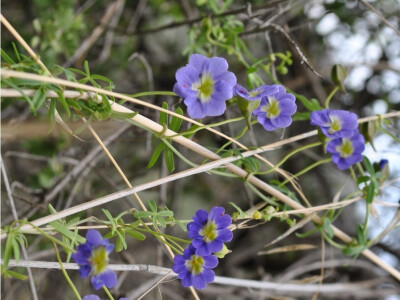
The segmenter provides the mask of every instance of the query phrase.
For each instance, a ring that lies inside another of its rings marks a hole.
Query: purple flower
[[[99,296],[92,294],[90,295],[88,295],[84,296],[82,300],[101,300]],[[129,300],[129,298],[119,298],[119,300]]]
[[[175,77],[177,81],[174,86],[173,91],[179,96],[184,98],[184,102],[188,109],[188,113],[191,118],[199,119],[208,116],[218,116],[223,114],[226,108],[226,100],[233,98],[233,88],[236,83],[236,76],[231,72],[227,71],[228,67],[228,63],[224,58],[218,57],[214,57],[208,58],[199,54],[192,54],[189,59],[189,64],[177,70]]]
[[[341,138],[337,138],[330,141],[327,145],[326,150],[332,154],[332,160],[337,166],[339,170],[343,170],[347,169],[352,165],[358,162],[362,161],[362,153],[365,148],[364,142],[365,143],[364,137],[356,129],[351,137]]]
[[[96,290],[100,289],[104,284],[108,289],[117,285],[117,277],[114,271],[108,269],[108,254],[113,251],[114,245],[109,242],[108,239],[103,239],[100,233],[96,230],[90,229],[86,235],[86,243],[79,245],[76,252],[71,256],[80,266],[79,273],[82,278],[85,278],[91,275],[91,283]]]
[[[388,165],[388,163],[389,163],[387,159],[381,159],[379,163],[379,169],[382,170],[383,170],[386,165]]]
[[[176,255],[174,258],[174,262],[172,270],[179,275],[176,276],[181,280],[181,282],[184,287],[188,287],[193,286],[194,288],[201,289],[205,288],[207,284],[213,282],[215,278],[215,273],[211,269],[215,268],[218,264],[218,260],[216,256],[212,255],[199,255],[196,251],[192,244],[184,250],[183,255]]]
[[[320,126],[322,132],[328,137],[333,138],[346,137],[350,137],[358,126],[357,115],[353,113],[343,110],[338,110],[322,109],[324,110],[316,111],[312,112],[310,116],[311,121],[311,125],[316,125]]]
[[[295,103],[295,98],[292,94],[286,93],[285,87],[278,85],[272,85],[267,88],[262,92],[263,96],[259,105],[258,108],[253,111],[253,115],[257,115],[258,122],[263,125],[264,129],[268,131],[274,130],[278,128],[284,128],[289,126],[292,121],[291,117],[296,111],[297,107]]]
[[[92,295],[88,295],[84,296],[82,300],[100,300],[100,297],[96,295],[90,294]]]
[[[231,224],[232,220],[230,216],[224,213],[226,211],[221,207],[213,207],[209,214],[203,209],[198,210],[193,218],[193,221],[187,225],[188,233],[189,238],[193,238],[192,244],[196,250],[196,254],[201,255],[209,255],[218,252],[223,248],[223,243],[231,241],[233,236],[232,231],[227,227]]]
[[[246,90],[245,88],[238,84],[236,84],[234,88],[234,94],[243,98],[249,101],[256,101],[261,99],[262,97],[279,92],[279,85],[262,85],[250,91]]]

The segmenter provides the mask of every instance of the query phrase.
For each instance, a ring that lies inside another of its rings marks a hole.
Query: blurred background
[[[116,92],[131,94],[148,91],[172,91],[176,70],[186,64],[190,54],[195,53],[226,58],[239,83],[247,87],[248,71],[235,56],[221,46],[210,44],[204,37],[205,17],[209,17],[216,32],[224,35],[220,42],[229,43],[232,37],[240,38],[246,45],[255,60],[288,51],[291,62],[284,71],[276,62],[276,78],[288,88],[310,99],[315,98],[322,105],[334,86],[329,77],[333,64],[341,64],[346,68],[345,91],[336,93],[331,102],[331,108],[350,110],[360,117],[400,110],[400,33],[386,24],[379,14],[395,28],[400,28],[400,1],[298,1],[138,0],[51,0],[16,1],[4,0],[2,4],[2,13],[36,52],[54,75],[60,73],[56,65],[83,69],[83,63],[87,59],[92,73],[101,74],[114,82]],[[11,98],[1,100],[1,124],[2,154],[20,218],[34,219],[47,214],[48,203],[60,210],[124,189],[126,185],[79,118],[62,118],[83,141],[74,138],[57,125],[51,126],[44,107],[34,117],[26,102]],[[266,244],[285,232],[290,226],[284,221],[273,219],[259,227],[235,231],[233,241],[227,246],[234,251],[224,258],[216,270],[217,275],[266,281],[315,283],[321,267],[321,237],[317,233],[301,239],[293,234],[274,245],[282,246],[300,243],[316,245],[316,249],[258,256]],[[246,187],[245,183],[238,179],[204,173],[173,182],[139,194],[144,201],[152,200],[173,210],[177,219],[189,220],[198,208],[208,209],[215,205],[224,206],[229,213],[235,212],[231,202],[246,210],[263,200]],[[164,162],[160,161],[151,169],[146,168],[158,141],[143,129],[114,120],[91,122],[133,185],[169,175]],[[399,285],[370,262],[360,257],[355,261],[326,243],[325,283],[364,283],[363,288],[338,295],[322,292],[318,299],[399,299]],[[300,177],[299,183],[312,206],[330,203],[340,189],[344,196],[355,190],[348,172],[339,172],[334,164],[325,164]],[[399,127],[399,120],[394,118],[387,128],[389,134],[377,132],[374,139],[374,149],[369,145],[364,153],[373,162],[388,158],[391,180],[400,175]],[[128,238],[128,250],[111,256],[111,263],[136,263],[171,267],[171,261],[157,240],[150,238],[143,242]],[[299,294],[280,290],[264,292],[227,286],[211,285],[199,293],[202,299],[311,299],[312,294]],[[40,299],[72,299],[73,295],[60,271],[32,269]],[[400,185],[396,182],[382,191],[379,201],[394,204],[390,206],[375,205],[370,224],[370,238],[377,236],[397,214],[397,204],[400,198]],[[249,146],[259,146],[315,129],[306,120],[299,120],[284,131],[266,132],[258,124],[240,141]],[[146,273],[120,272],[115,297],[124,296],[136,299],[161,277]],[[398,270],[400,263],[399,229],[395,229],[371,249]],[[365,203],[357,203],[344,209],[334,224],[353,237],[358,224],[364,221]],[[314,148],[290,159],[283,165],[284,170],[294,174],[324,157],[323,149]],[[146,299],[187,299],[191,294],[175,280],[163,284],[148,295]],[[2,278],[2,299],[31,299],[28,282]],[[44,239],[30,236],[28,254],[30,260],[55,260],[53,248]],[[214,151],[227,141],[202,130],[193,137],[196,142]],[[275,164],[291,151],[317,139],[293,143],[264,155]],[[176,96],[145,96],[140,99],[160,106],[165,100],[173,110],[184,106]],[[1,27],[2,50],[12,56],[14,46],[24,54],[22,48],[6,29]],[[132,197],[104,206],[114,215],[137,206]],[[13,220],[3,184],[1,226],[9,225]],[[240,110],[232,106],[223,116],[205,119],[204,123],[213,123],[240,116]],[[69,271],[70,275],[83,295],[91,293],[88,281],[81,281],[77,272]],[[216,128],[233,137],[239,134],[245,124],[234,123]],[[130,108],[151,119],[158,120],[158,112],[143,107],[125,104]],[[183,155],[195,163],[201,163],[203,158],[187,149],[173,144]],[[104,218],[100,207],[81,213],[81,217],[92,215]],[[175,172],[187,169],[187,164],[175,158]],[[185,233],[178,228],[166,228],[168,232],[185,238]],[[265,73],[259,73],[260,78],[268,84],[274,83]],[[306,64],[304,58],[323,78],[318,77]],[[314,228],[311,223],[298,231],[305,232]],[[279,178],[276,174],[263,177],[266,181]],[[305,108],[298,102],[299,111],[306,112]],[[289,38],[273,26],[281,27]],[[184,122],[181,130],[191,126]]]

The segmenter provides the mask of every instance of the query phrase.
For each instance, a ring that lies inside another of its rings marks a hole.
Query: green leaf
[[[155,201],[153,200],[149,200],[148,202],[148,206],[152,212],[156,213],[157,211],[157,205]]]
[[[366,186],[365,190],[366,196],[365,194],[366,201],[369,205],[370,204],[373,202],[375,191],[375,185],[374,181],[372,181]]]
[[[15,234],[10,232],[8,234],[3,256],[3,262],[5,267],[7,267],[12,254],[13,241],[15,237]]]
[[[162,217],[173,217],[174,213],[173,212],[168,210],[169,211],[159,211],[157,214],[157,216]]]
[[[179,132],[178,131],[180,128],[182,121],[182,119],[175,116],[173,116],[170,125],[170,129],[175,132]],[[180,115],[183,115],[183,110],[179,107],[178,107],[175,112]]]
[[[155,217],[160,225],[164,228],[166,228],[166,223],[164,219],[159,217]]]
[[[86,59],[84,62],[84,68],[87,76],[90,77],[90,71],[89,67],[88,62]]]
[[[123,229],[117,229],[116,232],[118,236],[118,239],[116,243],[116,252],[119,252],[123,250],[124,248],[126,251],[127,247],[127,244],[125,240],[125,233]]]
[[[6,269],[2,264],[2,270],[1,272],[5,279],[6,278],[13,277],[20,280],[26,280],[28,277],[26,275],[18,273],[14,271]]]
[[[105,209],[102,209],[103,212],[109,220],[112,226],[112,233],[115,233],[115,231],[117,228],[117,224],[116,224],[114,219],[109,211]]]
[[[165,112],[160,112],[159,120],[159,124],[161,125],[165,124],[164,125],[168,126],[168,114]],[[168,106],[167,102],[164,101],[162,104],[162,108],[166,109],[167,110],[168,110]]]
[[[173,151],[169,148],[167,146],[164,150],[164,158],[167,168],[170,173],[174,171],[175,168],[174,161]],[[168,143],[166,140],[165,143]]]
[[[366,182],[370,180],[370,176],[363,175],[365,176],[360,176],[357,180],[357,184],[360,184]]]
[[[293,121],[298,121],[309,120],[310,118],[310,112],[296,112],[293,116],[293,118],[292,116]]]
[[[357,238],[360,245],[365,245],[366,243],[366,238],[364,233],[363,226],[359,224],[358,226],[357,224]]]
[[[134,117],[139,113],[137,112],[128,113],[124,112],[118,112],[111,110],[110,115],[111,119],[112,118],[123,120],[126,119],[130,119]]]
[[[56,214],[57,212],[51,204],[49,202],[48,207],[48,209],[51,215],[52,214]]]
[[[166,146],[164,143],[162,143],[157,146],[157,147],[154,151],[154,152],[147,166],[147,168],[151,168],[155,164],[159,157],[162,152]]]
[[[187,228],[185,224],[183,224],[180,220],[176,220],[175,218],[175,222],[185,233],[187,230]]]
[[[370,161],[367,157],[363,155],[363,161],[362,159],[363,164],[370,175],[374,175],[375,173],[375,171]]]
[[[146,236],[142,233],[134,230],[128,229],[124,232],[127,234],[138,240],[142,241],[146,239]]]
[[[37,111],[43,104],[46,99],[46,96],[45,89],[42,85],[40,88],[36,90],[34,94],[32,99],[34,110]]]
[[[118,252],[122,251],[123,249],[123,243],[121,239],[117,239],[115,247],[115,251]]]
[[[152,216],[155,214],[153,212],[145,211],[138,211],[134,213],[134,217],[138,219]]]
[[[20,252],[19,245],[16,239],[13,239],[12,242],[13,248],[13,252],[15,260],[18,261],[20,260]]]
[[[333,238],[334,236],[335,235],[333,230],[331,226],[331,221],[327,218],[325,217],[323,220],[323,229],[330,238]]]
[[[80,243],[84,243],[86,239],[79,235],[74,235],[76,234],[72,232],[62,224],[60,222],[55,221],[50,223],[50,225],[58,232],[64,236],[71,240],[75,240],[79,242]]]
[[[332,67],[331,74],[331,78],[334,83],[338,86],[340,87],[340,89],[344,92],[346,92],[344,85],[344,81],[347,75],[347,74],[346,70],[344,66],[340,64],[336,64]]]

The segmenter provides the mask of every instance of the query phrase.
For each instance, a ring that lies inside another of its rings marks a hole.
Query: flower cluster
[[[234,96],[238,96],[249,101],[260,101],[258,106],[251,109],[252,113],[257,116],[259,122],[268,131],[286,127],[290,125],[292,121],[291,117],[296,111],[295,97],[287,92],[284,87],[279,85],[263,85],[254,89],[249,91],[240,85],[236,83],[236,77],[233,73],[228,71],[228,65],[226,59],[219,57],[214,57],[208,58],[202,55],[196,54],[192,54],[189,59],[189,63],[184,67],[178,69],[175,76],[177,81],[174,86],[173,90],[179,96],[183,98],[190,117],[198,119],[208,116],[218,116],[224,113],[226,106],[225,102]]]
[[[79,245],[76,252],[72,256],[76,263],[80,264],[79,273],[82,278],[85,278],[91,275],[91,282],[94,289],[99,290],[103,285],[108,288],[112,288],[117,285],[117,277],[114,271],[108,269],[108,254],[113,251],[114,245],[107,240],[109,239],[103,239],[100,233],[96,230],[90,229],[86,235],[86,243]]]
[[[336,110],[325,109],[312,112],[310,117],[312,125],[318,125],[323,133],[329,138],[331,138],[327,145],[326,150],[332,154],[332,160],[337,166],[339,170],[343,170],[347,169],[352,165],[358,162],[362,161],[362,154],[365,148],[365,141],[363,135],[358,130],[357,116],[353,113],[341,110]]]
[[[230,242],[233,236],[232,231],[228,228],[232,221],[231,217],[225,213],[224,207],[213,207],[209,213],[202,209],[198,210],[193,218],[193,222],[188,224],[188,236],[193,239],[188,248],[184,250],[183,255],[175,255],[174,262],[172,269],[177,274],[183,286],[186,287],[192,286],[198,289],[202,289],[206,287],[207,283],[213,282],[216,274],[211,270],[218,265],[218,259],[214,254],[222,250],[225,242]]]

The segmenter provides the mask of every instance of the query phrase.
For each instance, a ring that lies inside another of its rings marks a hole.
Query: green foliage
[[[35,34],[31,40],[31,46],[40,52],[42,60],[48,65],[52,65],[58,62],[58,56],[62,55],[66,57],[73,55],[79,45],[81,39],[86,32],[86,26],[84,18],[82,14],[75,14],[75,10],[76,0],[58,0],[54,1],[44,0],[34,0],[33,5],[37,18],[33,20],[33,27]]]
[[[158,144],[154,151],[152,156],[146,168],[152,168],[157,161],[161,154],[164,153],[164,160],[166,164],[168,171],[171,172],[175,169],[174,156],[173,152],[169,146],[171,142],[167,140],[162,138],[164,133],[168,128],[174,132],[178,132],[182,123],[182,119],[175,116],[172,116],[170,123],[168,119],[168,114],[164,112],[160,112],[159,120],[159,124],[163,126],[163,132],[154,134],[161,139],[162,143]],[[178,107],[175,112],[180,115],[184,115],[182,109]],[[164,101],[161,108],[168,110],[168,104]]]

